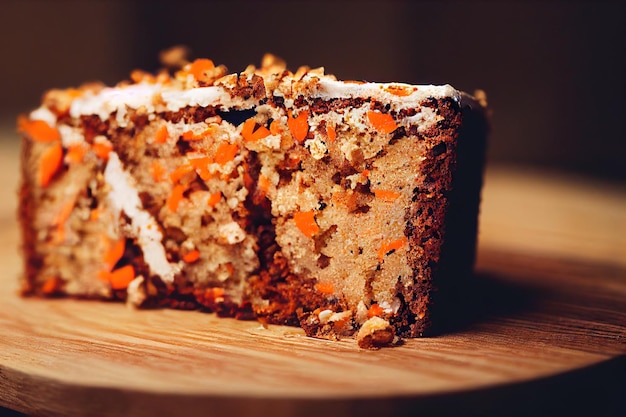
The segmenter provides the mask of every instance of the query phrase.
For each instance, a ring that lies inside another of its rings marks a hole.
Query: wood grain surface
[[[258,322],[221,319],[209,314],[168,310],[134,311],[119,303],[72,300],[22,299],[17,294],[21,262],[17,248],[19,239],[15,218],[17,171],[17,146],[0,141],[0,175],[5,180],[0,199],[0,406],[34,415],[48,416],[65,415],[274,415],[411,415],[420,410],[431,415],[483,413],[498,404],[519,401],[501,387],[534,386],[537,397],[554,388],[554,378],[619,361],[626,353],[626,192],[624,188],[546,173],[491,167],[486,174],[476,275],[463,298],[446,319],[447,329],[436,337],[408,340],[400,346],[376,351],[360,350],[352,339],[335,342],[306,338],[300,329],[277,326],[261,327]],[[597,373],[583,378],[602,378]]]

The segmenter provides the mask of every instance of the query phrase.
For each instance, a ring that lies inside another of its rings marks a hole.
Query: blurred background
[[[510,164],[553,169],[621,183],[626,182],[626,143],[624,121],[626,31],[624,2],[594,1],[583,2],[553,1],[541,2],[413,1],[403,0],[381,1],[240,1],[2,0],[0,16],[0,124],[4,131],[12,131],[17,114],[37,107],[42,92],[53,87],[67,87],[98,79],[110,85],[127,78],[131,69],[140,68],[153,71],[159,68],[158,51],[177,44],[189,45],[195,57],[208,57],[234,71],[243,70],[248,63],[258,64],[265,51],[284,57],[293,71],[300,65],[322,66],[342,79],[420,83],[449,83],[464,91],[486,90],[493,113],[493,128],[488,157],[490,164]],[[16,140],[15,134],[9,134],[5,140]]]

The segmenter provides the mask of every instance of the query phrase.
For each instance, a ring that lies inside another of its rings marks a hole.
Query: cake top
[[[115,119],[121,126],[125,125],[127,109],[142,110],[148,113],[176,112],[187,107],[219,106],[222,110],[246,110],[264,103],[268,97],[280,97],[290,107],[289,102],[303,96],[325,100],[338,99],[375,99],[388,103],[395,110],[417,107],[424,99],[450,97],[460,102],[462,94],[449,85],[412,85],[401,83],[380,83],[353,81],[338,81],[334,75],[325,74],[323,68],[300,67],[295,73],[288,70],[285,62],[270,54],[265,54],[260,67],[250,66],[240,73],[229,73],[224,65],[216,65],[209,59],[200,58],[192,62],[179,62],[180,68],[171,74],[165,68],[155,75],[139,70],[132,71],[129,80],[120,83],[113,88],[96,83],[86,84],[77,89],[51,90],[44,97],[43,106],[31,113],[31,119],[42,119],[54,125],[58,117],[69,116],[75,118],[88,115],[96,115],[104,121],[115,113]]]

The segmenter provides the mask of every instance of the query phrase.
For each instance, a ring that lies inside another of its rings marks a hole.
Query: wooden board
[[[359,350],[353,339],[334,342],[306,338],[300,329],[277,326],[263,327],[256,322],[219,319],[210,314],[167,310],[133,311],[118,303],[67,300],[22,299],[16,294],[20,263],[17,247],[19,239],[14,219],[17,167],[15,146],[1,145],[0,172],[7,183],[0,196],[0,406],[35,415],[265,415],[316,415],[328,413],[351,415],[396,415],[402,406],[419,406],[428,400],[467,393],[471,405],[486,398],[483,392],[498,392],[498,387],[539,381],[626,355],[626,192],[621,188],[511,169],[488,170],[481,221],[480,247],[475,284],[449,330],[438,337],[410,340],[398,347],[372,351]]]

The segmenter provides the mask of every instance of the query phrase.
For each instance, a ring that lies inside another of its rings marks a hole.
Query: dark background
[[[151,1],[3,0],[0,4],[0,118],[4,126],[13,126],[16,115],[36,107],[42,92],[48,88],[74,86],[85,81],[101,80],[111,85],[127,77],[132,68],[157,70],[159,50],[177,44],[190,45],[195,57],[208,57],[234,71],[243,70],[248,63],[258,64],[266,51],[285,58],[293,71],[300,65],[322,66],[342,79],[420,83],[448,83],[469,93],[478,88],[486,90],[494,115],[488,163],[520,164],[561,170],[623,183],[626,179],[626,142],[624,124],[626,32],[624,2],[611,1],[577,2],[553,1],[500,2],[454,1],[274,1]]]

